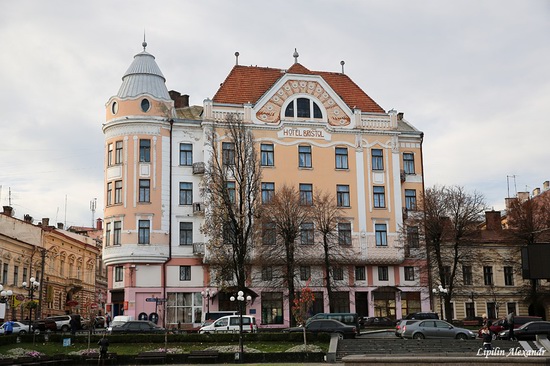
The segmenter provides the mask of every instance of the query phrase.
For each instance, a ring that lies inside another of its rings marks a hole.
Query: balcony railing
[[[197,163],[193,163],[192,168],[193,166],[193,174],[204,174],[205,172],[205,163],[203,162],[195,162]]]
[[[203,242],[195,242],[197,243],[193,243],[193,254],[204,255],[204,250],[205,250]]]

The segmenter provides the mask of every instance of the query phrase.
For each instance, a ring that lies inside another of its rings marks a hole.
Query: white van
[[[225,316],[218,319],[212,323],[201,327],[199,330],[199,334],[220,333],[228,332],[230,333],[235,332],[239,332],[239,315],[232,315],[230,316]],[[244,315],[242,317],[242,326],[243,332],[257,332],[256,320],[254,316]]]
[[[119,326],[129,321],[134,320],[132,316],[118,315],[120,316],[115,316],[112,320],[108,328],[107,327],[107,332],[109,332],[110,333],[113,327]]]

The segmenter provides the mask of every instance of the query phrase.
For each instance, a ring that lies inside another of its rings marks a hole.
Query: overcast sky
[[[294,48],[300,53],[299,62],[311,70],[340,72],[340,61],[345,60],[345,72],[384,109],[404,112],[405,118],[424,133],[424,161],[426,186],[456,184],[485,195],[489,207],[504,209],[504,198],[518,191],[531,191],[550,178],[549,159],[550,117],[550,0],[441,1],[390,0],[386,1],[353,0],[277,1],[244,0],[156,1],[126,0],[108,1],[3,1],[0,11],[0,205],[12,204],[17,218],[29,213],[36,221],[44,217],[70,225],[91,225],[90,201],[97,198],[95,218],[103,217],[103,175],[104,139],[101,126],[105,119],[105,102],[119,91],[122,75],[140,50],[145,30],[149,52],[153,54],[167,81],[167,87],[190,95],[190,104],[201,105],[205,98],[212,97],[235,63],[234,51],[240,51],[239,64],[286,69],[292,65]]]

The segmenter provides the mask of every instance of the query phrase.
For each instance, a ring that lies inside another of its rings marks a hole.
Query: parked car
[[[411,313],[407,315],[404,319],[409,319],[413,320],[414,319],[418,320],[431,319],[439,319],[439,317],[437,313],[425,312],[414,312],[416,313]]]
[[[360,335],[360,326],[361,328],[360,321],[361,317],[356,313],[318,313],[310,317],[306,322],[306,326],[310,322],[314,320],[321,319],[331,319],[336,320],[348,325],[356,327],[357,335]]]
[[[32,327],[33,331],[48,332],[53,332],[57,331],[57,325],[55,321],[51,319],[47,318],[43,319],[38,319],[34,321],[33,320]],[[26,325],[28,329],[28,321],[23,322],[26,324]]]
[[[357,331],[356,326],[347,325],[339,321],[332,319],[317,319],[309,322],[305,325],[306,332],[315,334],[320,333],[326,333],[337,334],[339,339],[348,338],[355,338]],[[303,332],[304,327],[294,327],[283,330],[285,332]]]
[[[56,324],[56,330],[64,332],[67,332],[71,330],[71,318],[75,318],[77,323],[76,330],[78,330],[82,329],[82,319],[80,315],[76,314],[74,315],[64,315],[47,317],[46,320],[54,321]]]
[[[126,334],[149,333],[164,333],[165,329],[161,327],[157,326],[157,325],[150,321],[137,320],[133,320],[125,323],[119,326],[113,327],[110,334]]]
[[[107,332],[111,332],[114,327],[120,326],[124,324],[129,321],[130,321],[134,320],[132,316],[118,315],[113,318],[110,324],[107,329]]]
[[[28,324],[23,324],[22,322],[14,321],[13,322],[13,334],[25,334],[28,332],[29,328],[28,329]],[[5,331],[4,328],[5,323],[0,326],[0,334],[4,334]]]
[[[396,325],[396,321],[387,317],[367,317],[364,322],[364,326],[388,326],[392,327]]]
[[[226,332],[239,332],[240,316],[238,315],[231,315],[222,317],[215,321],[209,324],[202,326],[199,330],[199,334],[219,333]],[[242,326],[243,332],[257,332],[256,320],[254,316],[246,315],[242,315]]]
[[[441,320],[424,320],[405,325],[403,328],[402,338],[422,339],[427,338],[442,338],[471,339],[475,339],[477,335],[468,329],[456,327],[445,321]]]
[[[395,335],[398,337],[402,337],[403,330],[404,328],[407,324],[411,324],[420,321],[418,320],[408,320],[404,319],[398,321],[395,328]]]
[[[536,335],[546,335],[550,337],[550,321],[533,321],[525,324],[514,330],[514,338],[518,340],[534,340],[536,337]],[[509,339],[509,330],[504,330],[499,333],[498,336],[499,339]]]

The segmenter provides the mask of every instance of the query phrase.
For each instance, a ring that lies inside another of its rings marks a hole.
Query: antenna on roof
[[[345,61],[341,60],[343,61],[340,61],[340,63],[342,70],[342,74],[344,74],[344,69]]]
[[[296,48],[295,49],[295,50],[293,54],[293,56],[295,60],[294,62],[295,64],[298,63],[298,59],[299,55]]]
[[[145,29],[144,30],[144,36],[142,45],[143,47],[143,51],[145,51],[147,46],[146,38]]]
[[[507,175],[507,182],[508,194],[508,198],[510,198],[510,178],[512,178],[514,182],[514,186],[516,197],[517,195],[516,177],[516,175]]]
[[[240,55],[238,51],[236,52],[234,53],[236,54],[234,54],[236,58],[236,65],[238,65],[238,59],[239,55]]]

